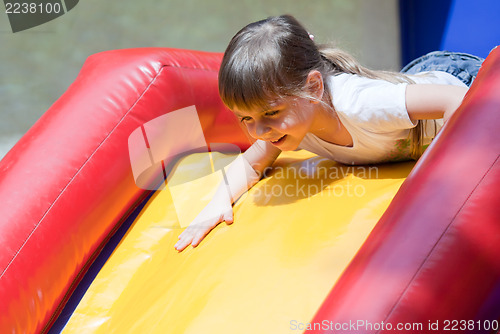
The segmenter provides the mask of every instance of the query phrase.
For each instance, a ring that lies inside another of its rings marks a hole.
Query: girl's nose
[[[254,129],[255,131],[255,138],[262,139],[264,139],[271,131],[272,130],[270,126],[263,122],[256,122]]]

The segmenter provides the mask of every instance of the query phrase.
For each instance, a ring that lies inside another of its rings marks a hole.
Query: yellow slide
[[[267,333],[298,333],[304,324],[311,320],[335,282],[354,256],[387,207],[415,163],[409,162],[372,166],[345,166],[304,151],[283,153],[267,176],[234,204],[234,225],[221,224],[208,235],[197,248],[190,247],[179,254],[174,248],[178,236],[209,200],[223,174],[218,171],[193,179],[188,171],[206,169],[208,160],[231,158],[220,154],[199,153],[184,158],[176,167],[167,187],[153,195],[116,249],[97,276],[64,329],[63,333]]]

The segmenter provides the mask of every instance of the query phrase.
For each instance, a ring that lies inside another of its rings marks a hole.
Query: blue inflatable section
[[[445,50],[469,53],[485,58],[494,46],[500,44],[500,25],[498,21],[500,10],[500,0],[438,0],[400,0],[401,41],[402,49],[402,64],[406,65],[410,61],[429,52],[439,50]]]

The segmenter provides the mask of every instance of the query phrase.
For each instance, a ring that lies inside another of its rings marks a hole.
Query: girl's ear
[[[307,78],[305,87],[307,91],[312,98],[314,98],[310,101],[313,103],[319,103],[322,99],[324,91],[324,87],[323,80],[322,76],[320,72],[316,70],[311,70],[313,71],[310,71]]]

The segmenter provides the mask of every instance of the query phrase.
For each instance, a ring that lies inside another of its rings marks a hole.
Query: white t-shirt
[[[409,132],[416,124],[411,121],[406,108],[405,97],[406,83],[395,84],[382,80],[371,79],[346,73],[329,77],[327,82],[330,90],[333,105],[342,123],[353,138],[353,147],[347,147],[333,144],[325,141],[310,133],[309,132],[298,147],[345,164],[365,164],[405,160],[409,160]],[[467,87],[464,83],[452,75],[445,72],[433,71],[422,75],[412,76],[416,83],[423,84],[443,84]],[[442,125],[442,120],[438,120],[436,132],[433,122],[427,122],[426,141],[430,142]]]

